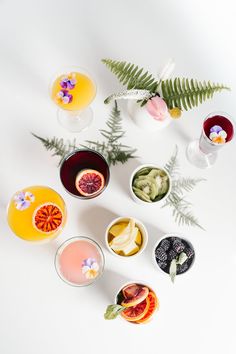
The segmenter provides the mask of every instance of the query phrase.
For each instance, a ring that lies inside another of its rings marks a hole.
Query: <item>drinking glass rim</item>
[[[78,148],[69,153],[64,157],[60,163],[59,175],[61,183],[68,194],[79,199],[86,199],[86,200],[95,198],[95,197],[100,195],[106,188],[109,182],[110,178],[110,168],[107,161],[104,156],[100,153],[92,149],[88,148]],[[91,152],[97,155],[106,163],[108,172],[106,182],[101,192],[97,195],[91,197],[81,196],[76,195],[72,193],[66,188],[62,182],[61,177],[61,173],[62,167],[65,161],[69,159],[70,157],[76,153],[81,152],[81,151],[85,151]]]
[[[96,81],[88,70],[83,67],[74,65],[70,65],[68,66],[62,67],[62,70],[61,70],[55,71],[55,73],[51,78],[49,82],[49,88],[48,86],[50,100],[54,102],[59,109],[64,109],[59,106],[52,100],[51,95],[52,88],[53,84],[58,77],[64,73],[65,76],[66,74],[66,72],[73,72],[73,68],[75,72],[80,73],[85,75],[90,79],[93,84],[95,89],[95,93],[93,98],[87,106],[87,107],[84,108],[80,110],[75,111],[70,109],[66,109],[66,111],[75,112],[81,112],[91,105],[91,104],[94,100],[97,94],[97,83]],[[64,69],[65,67],[65,70],[63,70]]]
[[[234,120],[231,115],[223,111],[213,111],[207,115],[203,121],[202,128],[202,133],[205,138],[213,145],[215,146],[219,146],[219,144],[212,141],[206,134],[204,128],[204,124],[206,120],[212,117],[212,119],[215,115],[219,115],[223,117],[229,121],[232,124],[233,128],[233,136],[231,140],[229,142],[232,141],[234,136],[235,124],[236,124]],[[225,142],[225,143],[229,143],[227,142]],[[223,143],[222,145],[224,145]]]
[[[7,222],[8,226],[16,237],[22,240],[31,244],[45,244],[56,239],[65,227],[67,216],[67,208],[66,203],[64,199],[61,195],[61,194],[57,192],[54,188],[44,185],[30,185],[32,186],[21,188],[23,189],[19,189],[13,194],[12,194],[7,204],[6,209],[6,214]],[[38,240],[28,240],[21,237],[15,234],[15,233],[10,225],[8,221],[8,213],[10,205],[15,194],[19,192],[24,190],[25,189],[29,189],[34,187],[37,187],[50,189],[58,195],[62,201],[64,209],[64,225],[60,227],[60,230],[58,235],[56,232],[56,235],[51,237],[52,238],[47,238],[44,240],[36,241]]]
[[[85,287],[90,285],[97,281],[103,274],[104,273],[105,263],[105,257],[102,249],[98,242],[91,238],[86,236],[73,236],[61,243],[61,244],[57,249],[54,259],[54,265],[56,272],[60,279],[64,281],[67,284],[74,287]],[[61,249],[69,244],[74,242],[75,240],[79,241],[83,240],[88,241],[93,244],[97,247],[101,255],[102,262],[102,266],[98,276],[88,283],[83,285],[75,284],[65,279],[59,272],[57,262],[58,264],[59,253]]]

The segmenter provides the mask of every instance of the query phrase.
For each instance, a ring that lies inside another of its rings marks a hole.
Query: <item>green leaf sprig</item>
[[[182,265],[188,258],[185,252],[181,252],[178,256],[171,261],[169,272],[170,277],[172,282],[174,283],[177,272],[177,265]]]
[[[116,304],[111,304],[113,305],[108,305],[108,306],[104,315],[104,318],[107,320],[112,320],[116,318],[117,318],[117,317],[120,313],[126,309],[126,308],[120,305]]]

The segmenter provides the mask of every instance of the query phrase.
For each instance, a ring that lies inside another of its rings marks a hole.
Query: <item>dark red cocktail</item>
[[[80,149],[73,152],[66,157],[63,161],[60,170],[60,178],[63,185],[67,191],[69,193],[75,197],[83,199],[90,199],[95,197],[101,194],[105,189],[108,184],[110,175],[109,167],[105,159],[101,154],[89,149]]]

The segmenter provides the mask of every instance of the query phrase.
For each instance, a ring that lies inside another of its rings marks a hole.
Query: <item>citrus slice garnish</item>
[[[135,306],[129,307],[128,307],[124,310],[121,312],[121,316],[125,319],[130,322],[134,322],[138,321],[145,316],[148,311],[150,302],[148,297],[140,303]]]
[[[96,170],[90,169],[86,169],[88,170],[83,170],[78,173],[76,177],[75,186],[79,193],[84,196],[92,196],[97,194],[104,188],[105,182],[104,176],[101,173]]]
[[[60,208],[56,205],[51,203],[47,203],[40,206],[36,209],[34,214],[33,217],[33,224],[36,229],[41,232],[46,233],[51,233],[57,231],[61,225],[63,220],[63,214]]]
[[[154,293],[150,291],[148,295],[149,302],[149,307],[147,312],[146,315],[139,320],[138,319],[137,323],[141,323],[143,324],[149,322],[152,317],[154,313],[158,308],[159,307],[159,303],[157,298],[155,294]]]

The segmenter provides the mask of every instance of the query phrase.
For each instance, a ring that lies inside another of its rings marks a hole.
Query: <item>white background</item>
[[[235,18],[234,1],[188,0],[177,1],[91,0],[60,0],[22,1],[0,0],[0,93],[1,143],[0,246],[0,354],[33,354],[107,353],[134,353],[153,352],[184,354],[215,353],[233,354],[236,350],[233,336],[235,332],[235,280],[236,258],[235,213],[235,188],[236,174],[235,142],[220,151],[218,161],[212,169],[205,171],[199,170],[188,163],[185,156],[185,149],[189,141],[200,135],[202,120],[210,111],[223,110],[235,117],[235,94],[236,90],[235,69]],[[56,122],[56,106],[50,101],[48,89],[51,76],[62,67],[75,65],[87,68],[93,75],[98,87],[97,97],[92,105],[95,113],[94,123],[87,131],[76,136],[78,142],[99,137],[98,129],[103,127],[111,109],[102,102],[107,95],[121,88],[117,80],[99,60],[104,57],[134,62],[156,74],[171,56],[176,62],[175,75],[226,83],[233,91],[216,94],[214,99],[184,115],[160,133],[150,135],[139,130],[127,116],[125,104],[121,103],[126,133],[125,143],[137,148],[138,159],[111,168],[110,185],[101,197],[88,201],[75,200],[62,189],[58,174],[57,161],[29,133],[34,132],[42,136],[71,138],[75,136],[65,131]],[[193,204],[194,212],[207,232],[196,228],[180,227],[173,222],[170,209],[146,208],[133,202],[128,193],[128,182],[131,171],[140,163],[153,162],[164,165],[173,152],[176,143],[179,147],[179,158],[183,175],[206,178],[189,197]],[[68,221],[61,235],[53,243],[39,246],[26,243],[13,235],[6,224],[6,205],[14,192],[24,187],[36,184],[50,185],[64,197],[68,208]],[[92,236],[103,246],[106,259],[106,268],[103,278],[93,286],[81,289],[66,286],[56,275],[53,262],[56,249],[61,242],[75,235]],[[144,326],[133,326],[121,320],[105,321],[102,314],[122,282],[137,278],[148,282],[155,289],[160,300],[160,310],[153,322]],[[151,264],[151,251],[156,240],[165,233],[170,231],[180,232],[190,239],[197,253],[195,265],[189,273],[178,278],[174,287],[168,277],[159,273]],[[105,251],[104,232],[110,220],[121,215],[131,215],[142,220],[149,230],[149,244],[143,255],[136,259],[124,262]]]

